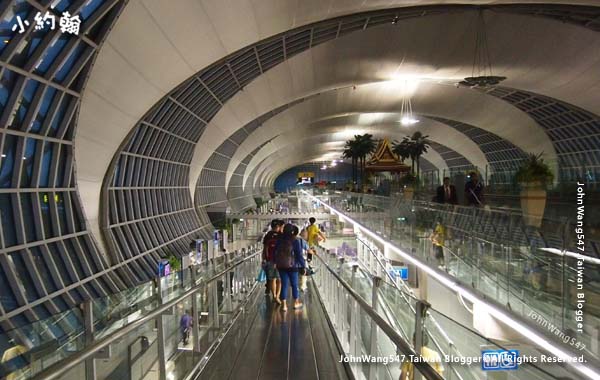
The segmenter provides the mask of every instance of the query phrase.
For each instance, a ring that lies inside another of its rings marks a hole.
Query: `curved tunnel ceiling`
[[[393,124],[382,123],[375,126],[356,126],[348,122],[348,119],[356,119],[355,115],[350,116],[333,118],[299,128],[292,124],[290,128],[283,128],[282,134],[258,152],[250,162],[248,166],[249,171],[265,160],[263,170],[269,170],[268,159],[274,154],[280,152],[296,163],[306,162],[301,155],[293,155],[290,148],[297,146],[304,147],[309,147],[316,142],[322,142],[322,155],[343,149],[344,141],[359,133],[370,133],[376,138],[389,138],[397,141],[416,129],[399,128],[397,123]],[[425,134],[434,129],[445,133],[448,138],[445,142],[450,142],[452,150],[459,150],[463,152],[470,147],[475,153],[470,156],[478,158],[477,162],[485,167],[486,162],[484,156],[473,142],[466,149],[464,144],[452,144],[451,138],[454,132],[455,139],[459,133],[439,123],[423,121],[423,125],[419,129]],[[428,153],[432,156],[429,160],[437,167],[441,169],[447,169],[449,165],[434,151]],[[442,133],[429,137],[434,141],[444,142]],[[328,159],[340,159],[342,155],[339,154]],[[276,123],[283,127],[284,123]]]
[[[245,151],[252,149],[266,139],[272,138],[276,135],[310,128],[318,128],[333,124],[340,126],[346,126],[349,132],[339,138],[347,139],[358,133],[363,133],[380,125],[390,124],[398,121],[401,117],[396,113],[400,99],[393,97],[385,99],[376,96],[371,90],[373,86],[365,86],[354,90],[350,88],[332,91],[291,107],[264,123],[245,139],[236,152],[231,166],[244,156]],[[533,127],[530,132],[537,142],[536,146],[526,145],[509,132],[520,119],[523,126],[532,121],[528,116],[502,102],[497,102],[484,98],[485,102],[480,102],[478,106],[484,107],[491,113],[502,113],[505,117],[488,128],[488,135],[499,135],[507,136],[506,140],[510,146],[510,139],[524,148],[521,150],[538,151],[552,149],[551,140],[544,134],[542,129]],[[397,132],[404,135],[420,129],[434,139],[446,139],[456,151],[463,151],[463,155],[468,156],[480,167],[485,168],[487,160],[478,146],[462,133],[458,133],[439,123],[433,123],[425,119],[411,128],[402,127],[397,122],[395,128],[390,129],[388,133]],[[460,109],[459,97],[452,94],[453,90],[471,93],[472,91],[463,89],[459,90],[449,86],[442,86],[435,96],[434,103],[442,104],[445,115],[454,113],[457,118],[465,117],[454,109]],[[436,110],[427,104],[428,100],[421,101],[419,96],[415,96],[415,112],[418,113],[422,109]],[[475,99],[481,98],[473,95]],[[450,89],[450,94],[445,93]]]
[[[296,31],[268,40],[234,54],[192,77],[155,106],[124,142],[105,178],[103,200],[106,208],[101,217],[101,228],[113,260],[144,257],[149,269],[157,257],[173,251],[184,253],[186,240],[207,234],[211,226],[205,209],[195,213],[185,191],[186,184],[192,191],[208,159],[223,170],[229,166],[228,155],[212,155],[213,150],[260,116],[313,94],[342,87],[337,93],[359,93],[370,90],[375,103],[390,99],[396,101],[396,110],[400,99],[393,89],[379,88],[382,80],[393,78],[393,74],[417,74],[427,77],[413,97],[417,112],[451,119],[485,128],[528,151],[543,151],[552,157],[555,149],[542,128],[524,112],[506,102],[480,92],[448,85],[471,73],[472,50],[464,45],[465,36],[474,32],[468,27],[477,12],[459,12],[405,20],[394,25],[362,29],[379,19],[371,16],[357,16]],[[534,39],[521,38],[515,43],[515,37],[553,26],[554,37],[566,38],[582,28],[542,19],[489,12],[489,37],[496,41],[491,57],[499,73],[509,76],[508,84],[530,83],[527,73],[532,65],[547,74],[557,74],[565,69],[556,64],[562,57],[555,49],[550,60],[542,46],[551,42],[535,37],[540,50],[529,51]],[[111,218],[123,198],[126,204],[150,202],[151,215],[122,212],[118,219]],[[171,188],[182,201],[170,208],[160,204]],[[144,236],[162,234],[167,231],[157,246],[144,244]],[[226,204],[226,194],[210,199],[211,204]],[[223,149],[234,152],[242,145],[228,141]],[[329,39],[333,40],[300,53],[311,46],[312,38],[314,43]],[[343,31],[364,30],[339,39]],[[98,191],[87,187],[86,197],[94,197]],[[257,146],[251,146],[241,153],[250,154]],[[87,198],[85,204],[93,209],[94,201]],[[419,35],[420,44],[416,44],[413,35]],[[258,172],[255,178],[267,178]],[[290,108],[302,107],[303,101]],[[388,100],[388,107],[393,108],[393,101]],[[464,145],[471,141],[464,135]],[[390,41],[384,45],[377,42],[383,40]],[[345,112],[355,111],[351,105]],[[165,177],[164,172],[177,174]],[[478,151],[484,163],[485,155]],[[441,24],[445,32],[440,36]],[[217,185],[224,189],[225,182]],[[98,186],[88,182],[86,186]],[[151,273],[143,270],[135,273]]]
[[[187,116],[195,119],[191,122],[196,124],[195,129],[202,129],[203,121],[205,122],[212,117],[211,115],[236,91],[242,86],[243,87],[252,77],[252,75],[259,75],[276,62],[299,52],[303,49],[329,39],[335,38],[366,27],[367,31],[373,26],[380,23],[389,23],[392,18],[396,15],[405,12],[410,17],[420,16],[424,14],[430,14],[449,9],[453,11],[457,10],[466,9],[463,7],[444,7],[438,9],[434,8],[420,9],[413,9],[409,8],[396,10],[386,10],[376,14],[367,14],[363,16],[356,15],[350,16],[346,19],[335,20],[318,26],[307,27],[304,32],[300,29],[295,30],[287,34],[287,40],[290,44],[283,44],[282,37],[276,37],[263,43],[254,49],[245,50],[228,57],[223,66],[215,66],[214,69],[204,71],[199,76],[201,84],[208,96],[204,101],[209,101],[215,104],[205,107],[203,113],[196,112],[197,117]],[[535,35],[535,31],[550,26],[556,35],[552,37],[559,38],[566,38],[579,32],[586,29],[580,28],[566,24],[560,24],[540,18],[535,18],[516,16],[509,14],[503,14],[501,15],[494,13],[492,17],[496,19],[502,18],[503,23],[490,23],[490,29],[487,34],[495,39],[501,38],[503,34],[512,34],[504,38],[504,40],[514,42],[515,40],[514,36]],[[99,197],[99,182],[106,171],[99,166],[103,165],[95,163],[93,168],[82,167],[78,172],[79,176],[78,180],[85,188],[86,199],[84,203],[90,206],[91,210],[87,214],[93,225],[94,224],[96,204]],[[267,96],[263,93],[259,92],[252,102],[247,99],[240,101],[229,101],[220,113],[224,113],[228,112],[233,121],[240,115],[249,112],[254,113],[254,117],[276,107],[265,104],[264,112],[261,112],[260,104],[257,111],[252,111],[258,105],[253,102],[258,101],[264,102],[269,98],[274,96],[278,99],[283,98],[285,102],[290,101],[282,94],[277,94],[271,93]],[[505,52],[499,53],[495,53],[492,48],[492,55],[496,66],[502,67],[501,59],[503,56],[507,57],[507,64],[514,65],[517,63],[523,67],[537,66],[541,69],[540,65],[535,65],[535,59],[523,60],[531,55],[516,54],[517,52],[527,50],[516,48],[512,56]],[[110,131],[111,136],[114,136],[114,141],[121,140],[132,124],[131,120],[128,122],[123,116],[123,112],[118,111],[111,113],[111,117],[116,116],[120,118],[108,120],[106,124]],[[129,90],[122,93],[116,94],[112,88],[109,92],[115,97],[114,102],[125,105],[133,101],[139,103],[156,91],[156,86],[152,89],[147,89],[143,96],[130,96],[135,87],[134,85]],[[409,32],[413,32],[419,23],[428,24],[427,20],[438,16],[429,16],[415,20],[408,19],[405,21],[400,22],[398,26],[407,24],[406,28]],[[459,28],[458,35],[459,39],[455,40],[454,46],[465,34],[465,26],[468,22],[457,20],[444,24]],[[106,150],[110,144],[115,144],[104,141],[100,145],[92,141],[95,149],[100,149],[112,155],[115,148]],[[103,99],[95,99],[106,107],[95,107],[96,113],[99,109],[105,111],[112,107],[105,101],[111,97],[104,96]],[[148,26],[151,22],[147,20],[138,22],[137,23],[131,22],[126,23],[129,27],[133,27],[143,28]],[[145,47],[139,46],[127,46],[129,53],[118,50],[123,54],[135,54]],[[529,70],[522,70],[516,69],[509,73],[510,78],[524,77],[524,73]],[[496,28],[500,24],[504,25],[507,20],[512,20],[501,33],[494,33],[492,25],[496,24]],[[122,36],[125,31],[124,29],[114,33],[123,41],[130,41],[137,34],[135,33],[128,37]],[[77,153],[83,156],[77,160],[85,165],[91,160],[86,160],[84,156],[89,149],[80,149]],[[82,132],[77,136],[81,136],[82,146],[86,146],[90,141],[86,141],[90,135],[86,132]],[[85,117],[82,109],[82,129],[88,129],[83,126],[89,122],[91,127],[96,124],[91,120]],[[212,130],[216,132],[221,125],[216,120],[212,120],[211,125],[208,131]],[[116,61],[122,59],[114,57],[115,52],[115,48],[111,45],[112,52],[107,52],[107,59],[113,59]],[[454,13],[442,17],[458,18],[463,17],[470,18],[462,13]],[[464,66],[470,71],[471,52],[469,51],[464,61],[469,61]],[[166,78],[161,71],[161,75],[152,76],[153,80],[170,80],[173,78]],[[135,73],[134,78],[136,76],[143,82],[148,80],[148,75],[143,75],[140,77],[139,73]],[[182,66],[181,61],[179,65],[175,64],[172,65],[173,69],[171,74],[176,74],[177,68]],[[157,9],[149,9],[144,9],[140,10],[141,14],[151,13]],[[143,109],[138,105],[127,107],[128,112],[137,109]],[[118,131],[114,129],[119,125],[125,124],[130,125],[124,131],[120,126]],[[554,61],[545,56],[544,59],[536,59],[542,63]],[[102,84],[103,88],[102,92],[107,93],[107,88],[105,86],[111,83],[110,81]],[[249,68],[254,67],[243,76],[240,70],[244,71],[246,67]],[[523,7],[516,7],[515,12],[524,12]],[[541,5],[537,5],[537,11],[541,10],[548,9]],[[128,82],[124,78],[114,78],[112,82],[113,84],[115,79],[122,80],[124,84]],[[580,8],[580,11],[591,12],[590,8]],[[203,139],[199,145],[206,147],[206,143],[202,141],[211,141]],[[124,17],[141,17],[134,15],[133,10],[131,15],[124,15]],[[245,66],[246,62],[251,63],[252,60],[256,61],[251,66]],[[502,8],[502,12],[506,11],[510,11],[510,6],[506,8]],[[123,66],[131,65],[131,62],[122,62]],[[431,32],[420,34],[423,36],[432,35]],[[219,118],[222,122],[228,119],[224,116]],[[456,39],[457,35],[448,32],[448,36],[454,35]],[[368,81],[382,78],[373,78],[372,75]],[[586,52],[593,49],[587,49],[590,45],[586,45]],[[353,33],[357,37],[363,33]],[[289,49],[279,48],[279,45],[284,46]],[[95,97],[98,92],[92,91],[96,93],[89,96]],[[582,70],[579,66],[573,71]],[[241,25],[247,24],[247,21],[242,21]],[[98,70],[99,76],[103,74],[101,70]],[[150,70],[153,68],[145,67],[144,70]],[[165,26],[164,29],[169,30],[170,26]],[[540,46],[540,41],[536,41],[536,45]],[[594,62],[593,58],[585,62]],[[103,162],[107,160],[93,160],[99,162]],[[268,74],[278,69],[267,71]],[[532,86],[523,86],[527,88],[532,89]],[[547,50],[540,47],[539,51]],[[454,53],[447,57],[453,58]],[[158,39],[163,39],[164,37],[157,36]],[[180,59],[180,54],[174,54]],[[505,33],[509,29],[512,33]],[[124,95],[128,99],[121,99]],[[123,73],[127,71],[124,66]],[[95,102],[89,104],[96,106]],[[452,73],[458,73],[454,69]],[[166,89],[169,86],[161,86]],[[191,177],[197,177],[197,173]],[[189,179],[193,183],[195,179]],[[573,12],[578,9],[572,8]],[[552,71],[551,68],[545,72]],[[517,42],[522,41],[521,37]],[[184,109],[180,104],[179,108]],[[591,30],[589,33],[595,34]],[[522,45],[527,45],[524,41]],[[185,17],[191,17],[190,14]],[[447,43],[444,45],[453,45]],[[307,81],[308,84],[313,81]],[[180,109],[179,112],[185,112]],[[188,107],[188,111],[192,111]],[[97,141],[96,137],[93,141]]]
[[[398,15],[401,20],[393,31],[400,31],[409,39],[393,49],[407,48],[414,33],[434,43],[408,50],[405,69],[424,63],[434,65],[417,74],[459,78],[470,69],[470,50],[459,43],[469,36],[469,6],[410,7],[359,14],[355,12],[389,7],[391,3],[331,1],[326,8],[302,1],[293,6],[277,0],[254,2],[241,0],[236,8],[222,6],[222,2],[183,0],[174,8],[171,2],[146,0],[58,1],[58,11],[82,12],[82,34],[78,37],[36,33],[33,22],[23,35],[9,31],[16,14],[31,20],[37,11],[46,12],[51,2],[29,0],[0,3],[3,33],[8,33],[11,43],[0,46],[3,92],[2,115],[3,177],[8,183],[1,199],[12,207],[1,235],[0,278],[8,291],[0,303],[0,321],[5,329],[73,307],[80,301],[113,292],[153,275],[155,260],[170,254],[187,252],[188,240],[201,235],[211,224],[195,212],[189,190],[197,179],[190,177],[190,163],[200,171],[208,157],[194,149],[198,145],[210,152],[228,136],[261,115],[296,99],[344,84],[362,84],[385,79],[396,70],[399,56],[391,54],[388,62],[372,62],[348,46],[368,36],[374,26],[387,25]],[[498,72],[509,76],[507,86],[571,103],[594,114],[599,112],[598,81],[592,70],[598,59],[598,8],[531,4],[488,7],[489,36],[493,38],[492,59]],[[328,48],[346,54],[349,66],[331,64],[336,58],[317,46],[328,41]],[[94,236],[111,240],[108,259],[98,249]],[[386,55],[378,45],[364,51],[378,60]],[[533,119],[549,133],[559,137],[563,130],[548,131],[546,118]],[[478,128],[487,128],[488,119],[471,123]],[[554,49],[554,41],[569,41],[563,49]],[[557,67],[576,55],[579,59],[567,67]],[[64,330],[76,328],[67,321],[59,322]],[[422,109],[422,113],[443,117],[450,116]],[[56,201],[44,207],[44,194]],[[317,149],[306,157],[319,157],[323,150]],[[436,1],[414,1],[419,5],[432,4]],[[102,181],[106,187],[100,205]],[[97,218],[104,218],[102,233]],[[249,175],[265,177],[253,169]],[[435,23],[442,16],[443,28]],[[454,119],[469,123],[469,117]],[[578,3],[596,5],[593,0]],[[535,42],[536,50],[526,49]]]

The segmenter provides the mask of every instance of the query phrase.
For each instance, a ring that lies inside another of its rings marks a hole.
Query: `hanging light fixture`
[[[404,126],[410,126],[415,124],[420,121],[414,117],[412,109],[411,99],[409,94],[403,95],[401,106],[401,113],[400,111],[401,116],[400,123]]]
[[[475,87],[486,87],[498,85],[502,81],[506,79],[506,77],[493,75],[492,66],[488,47],[485,21],[482,9],[479,9],[478,18],[476,25],[476,36],[474,56],[471,76],[458,83],[460,85],[472,88]]]

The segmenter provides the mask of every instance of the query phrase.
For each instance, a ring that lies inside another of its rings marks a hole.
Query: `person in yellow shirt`
[[[423,343],[421,349],[421,356],[424,362],[428,363],[441,377],[443,377],[444,369],[441,357],[439,353],[434,350],[426,346],[429,344],[429,338],[428,334],[424,332],[422,337]],[[401,367],[401,371],[400,380],[413,380],[415,371],[414,364],[410,360],[406,360]],[[413,338],[414,341],[414,335]]]
[[[444,249],[444,245],[445,241],[446,233],[445,227],[438,220],[430,238],[433,244],[435,252],[435,257],[438,262],[438,266],[445,269]]]
[[[320,231],[319,227],[315,224],[317,220],[313,217],[310,217],[309,220],[310,225],[306,228],[309,251],[307,254],[307,259],[309,262],[312,261],[312,257],[313,253],[316,253],[316,249],[321,241],[325,241],[326,239],[325,235]]]

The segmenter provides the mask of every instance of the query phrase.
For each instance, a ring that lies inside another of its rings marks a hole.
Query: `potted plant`
[[[411,201],[413,199],[414,195],[414,191],[415,185],[417,182],[417,178],[414,174],[410,173],[406,173],[403,177],[400,178],[400,184],[403,188],[404,199],[407,201]]]
[[[540,227],[542,222],[547,198],[546,187],[553,181],[554,176],[550,168],[544,161],[542,157],[543,153],[538,154],[529,154],[515,174],[515,179],[521,185],[520,200],[525,223],[531,226]]]
[[[173,255],[170,255],[168,258],[170,268],[172,272],[177,272],[181,270],[181,262],[178,258]]]

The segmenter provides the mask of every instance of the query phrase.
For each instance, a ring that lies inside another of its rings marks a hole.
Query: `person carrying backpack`
[[[274,219],[271,223],[271,230],[267,232],[263,240],[263,252],[262,256],[264,269],[267,277],[267,289],[271,292],[274,302],[280,304],[281,283],[279,273],[275,266],[274,261],[275,248],[279,237],[281,235],[284,224],[285,223],[281,220]]]
[[[291,224],[286,224],[283,229],[283,233],[277,242],[275,250],[275,265],[278,270],[281,281],[281,291],[280,298],[283,304],[283,312],[287,311],[287,304],[286,300],[287,296],[288,286],[292,286],[292,295],[294,299],[294,309],[301,309],[303,305],[299,298],[298,278],[299,272],[305,270],[306,264],[302,252],[301,240],[296,239],[298,232],[298,228]]]

